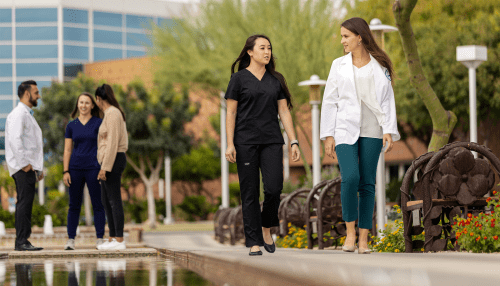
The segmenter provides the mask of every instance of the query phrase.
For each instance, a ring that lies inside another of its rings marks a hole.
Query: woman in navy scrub
[[[96,247],[104,242],[103,239],[105,223],[105,212],[101,200],[101,188],[97,179],[100,169],[97,159],[97,141],[98,133],[102,120],[102,112],[96,104],[91,94],[84,92],[78,97],[76,106],[71,115],[73,119],[78,112],[78,117],[66,126],[64,156],[63,160],[64,168],[64,175],[63,180],[65,185],[69,187],[69,195],[70,201],[67,222],[67,231],[69,239],[65,247],[66,250],[75,250],[75,239],[81,209],[84,186],[86,182],[88,188],[93,208],[94,216],[94,222],[97,236]]]
[[[280,202],[280,196],[283,186],[283,146],[284,142],[278,119],[279,115],[290,140],[293,161],[299,161],[299,150],[290,113],[292,107],[290,94],[284,76],[275,70],[275,63],[269,38],[263,35],[255,35],[248,38],[243,49],[231,68],[232,75],[225,96],[227,103],[227,119],[226,123],[227,143],[226,159],[230,162],[237,163],[238,174],[240,184],[246,246],[250,248],[250,255],[263,255],[259,247],[263,246],[270,253],[275,252],[275,245],[270,233],[270,227],[279,226],[278,213]],[[264,186],[264,200],[262,212],[259,202],[260,188],[259,168],[262,173],[262,178]],[[233,71],[238,64],[238,72]]]

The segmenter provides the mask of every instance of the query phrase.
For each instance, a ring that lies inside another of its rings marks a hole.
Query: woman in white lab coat
[[[358,253],[363,254],[370,253],[367,243],[368,232],[372,227],[372,217],[374,209],[376,172],[379,156],[383,146],[387,146],[385,152],[389,152],[393,146],[393,142],[399,140],[400,136],[398,131],[394,95],[391,80],[394,72],[391,61],[386,53],[377,45],[366,21],[361,18],[351,18],[341,24],[341,42],[344,47],[345,56],[338,58],[333,62],[324,92],[321,114],[320,138],[325,141],[325,153],[334,159],[334,150],[337,155],[342,179],[341,186],[342,215],[347,227],[347,236],[343,247],[344,251],[353,252],[356,247],[356,240],[355,221],[358,220],[359,234]]]

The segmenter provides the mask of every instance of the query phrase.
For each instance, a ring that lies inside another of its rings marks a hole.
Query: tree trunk
[[[402,42],[410,74],[410,79],[412,86],[416,89],[418,94],[424,103],[431,117],[433,124],[433,133],[428,147],[428,151],[435,151],[448,143],[452,131],[457,121],[456,115],[451,111],[445,110],[426,78],[423,71],[418,53],[418,49],[410,21],[411,13],[419,0],[395,0],[393,7],[393,11],[396,23]]]
[[[153,187],[153,183],[149,182],[145,184],[147,193],[148,213],[148,221],[149,226],[152,230],[156,228],[156,209],[154,196]]]

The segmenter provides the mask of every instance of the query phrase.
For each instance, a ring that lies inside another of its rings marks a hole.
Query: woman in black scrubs
[[[270,41],[268,37],[263,35],[255,35],[248,38],[243,49],[231,68],[232,74],[225,96],[227,103],[227,118],[226,122],[227,144],[226,159],[230,162],[237,164],[240,185],[246,246],[250,248],[250,255],[263,255],[259,247],[263,246],[270,253],[275,252],[275,245],[270,233],[270,227],[279,226],[278,213],[280,202],[280,196],[283,186],[283,146],[284,142],[278,119],[279,115],[291,143],[292,161],[299,161],[299,150],[290,113],[292,107],[290,94],[283,75],[275,71],[275,65]],[[261,170],[265,196],[262,211],[259,204],[260,186],[259,168]],[[234,73],[235,66],[238,65],[238,71]]]

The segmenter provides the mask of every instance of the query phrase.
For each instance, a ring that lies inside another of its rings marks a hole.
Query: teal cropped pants
[[[372,229],[372,222],[375,199],[375,186],[377,166],[382,146],[382,139],[364,137],[360,137],[354,145],[340,144],[335,147],[340,169],[342,181],[341,182],[341,192],[342,214],[344,222],[352,222],[359,218],[358,223],[358,228],[368,229]]]

